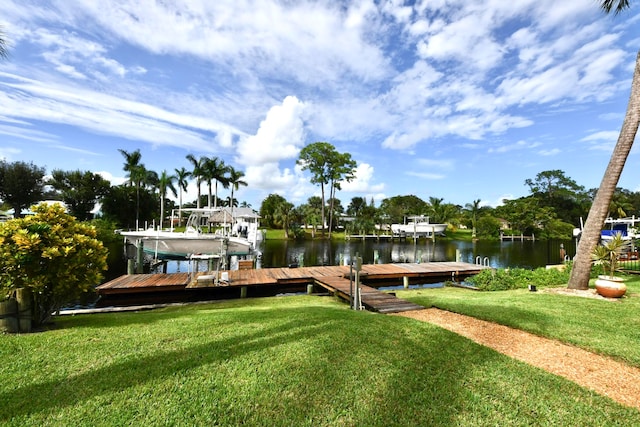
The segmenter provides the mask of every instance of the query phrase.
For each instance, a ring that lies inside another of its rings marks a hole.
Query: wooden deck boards
[[[392,294],[380,291],[372,287],[360,284],[361,298],[361,302],[367,309],[382,313],[396,313],[405,311],[425,309],[424,307],[396,297]],[[350,301],[353,284],[349,279],[340,277],[324,277],[320,278],[315,278],[315,283],[333,292],[338,296],[346,301]]]
[[[302,285],[314,282],[330,290],[345,299],[349,300],[349,266],[316,266],[312,267],[251,269],[226,271],[230,280],[223,284],[225,288],[232,287],[261,287],[273,285]],[[443,280],[454,279],[459,275],[467,276],[476,274],[487,267],[474,264],[455,262],[434,262],[430,263],[374,264],[363,265],[360,275],[365,283],[397,280],[407,276],[414,280],[439,278]],[[106,296],[110,295],[168,291],[181,291],[188,292],[192,288],[197,289],[222,287],[218,285],[205,285],[196,281],[199,275],[212,275],[216,272],[125,275],[97,287],[98,294]],[[381,312],[401,311],[421,308],[413,304],[399,299],[392,295],[362,284],[362,302],[369,309]]]

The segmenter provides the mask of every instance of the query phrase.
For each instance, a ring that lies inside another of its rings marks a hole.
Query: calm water
[[[368,241],[335,242],[317,241],[291,242],[265,241],[262,247],[262,267],[277,267],[297,263],[307,265],[337,265],[349,260],[357,254],[362,257],[364,263],[390,263],[413,262],[455,261],[458,252],[460,261],[474,263],[478,260],[493,267],[513,267],[534,268],[561,262],[560,251],[560,243],[564,246],[566,253],[572,257],[575,253],[575,243],[571,241],[489,241],[470,242],[466,241],[437,241],[423,240],[416,243],[412,241],[400,242],[378,242]]]
[[[357,255],[362,256],[364,264],[377,263],[425,262],[440,261],[455,261],[458,253],[460,261],[472,263],[479,262],[492,267],[511,267],[534,268],[560,263],[560,243],[564,246],[567,255],[571,257],[575,256],[575,242],[570,240],[562,241],[480,241],[476,242],[460,241],[438,241],[422,240],[416,243],[410,240],[401,242],[352,241],[348,242],[308,241],[291,241],[269,240],[262,243],[260,262],[262,268],[279,267],[295,264],[308,266],[348,264]],[[189,266],[187,261],[171,261],[168,266],[168,272],[188,271]],[[201,270],[207,269],[204,264],[197,269]]]

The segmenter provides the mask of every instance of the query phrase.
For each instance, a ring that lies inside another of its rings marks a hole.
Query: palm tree
[[[602,9],[607,13],[613,11],[616,15],[625,9],[629,7],[629,0],[603,0],[601,6]]]
[[[229,207],[231,207],[232,213],[233,211],[233,207],[238,207],[238,201],[234,199],[230,196],[229,195],[226,199],[222,199],[221,202],[222,206]]]
[[[8,57],[8,45],[4,32],[0,26],[0,58],[5,59]]]
[[[136,228],[138,228],[139,218],[140,192],[140,188],[142,184],[146,180],[148,172],[145,167],[144,164],[140,163],[141,157],[140,149],[138,149],[130,153],[122,149],[117,149],[125,158],[124,171],[127,172],[127,176],[130,185],[135,185],[136,191]]]
[[[625,163],[633,144],[640,122],[640,52],[636,58],[635,70],[632,80],[630,98],[620,134],[606,170],[589,212],[577,250],[568,285],[569,289],[588,289],[591,267],[591,254],[599,242],[601,231],[607,216],[612,199]],[[613,10],[616,14],[630,6],[628,0],[602,0],[601,8],[609,14]]]
[[[199,209],[201,206],[200,202],[201,194],[201,185],[203,180],[206,175],[205,165],[209,159],[207,157],[203,156],[198,159],[196,159],[191,153],[185,157],[193,164],[193,169],[191,173],[191,176],[195,177],[196,181],[197,189],[197,198],[196,207]]]
[[[174,197],[177,196],[177,192],[173,182],[178,178],[174,175],[169,175],[164,169],[158,179],[158,186],[160,194],[160,229],[164,228],[163,227],[164,213],[164,208],[167,189],[171,190]]]
[[[234,190],[238,191],[240,186],[248,186],[247,182],[242,179],[245,175],[244,172],[237,170],[230,166],[228,169],[229,173],[228,178],[228,182],[231,188],[231,212],[233,217],[233,210]]]
[[[291,202],[284,201],[279,203],[274,214],[274,218],[276,223],[281,226],[284,230],[284,238],[287,239],[289,238],[289,230],[290,220],[294,210],[294,206]]]
[[[183,202],[182,199],[183,191],[187,191],[188,182],[188,178],[192,174],[183,167],[179,169],[175,169],[176,177],[176,182],[178,186],[179,192],[179,223],[181,226],[182,214],[181,210]]]
[[[480,206],[481,200],[477,199],[470,203],[466,203],[465,207],[470,217],[472,225],[472,238],[476,238],[476,230],[477,218],[480,211]]]
[[[215,191],[214,208],[218,207],[217,206],[218,194],[218,183],[222,184],[223,188],[228,189],[230,182],[227,174],[230,170],[230,167],[226,165],[223,160],[213,157],[208,165],[209,174],[209,206],[211,206],[211,181],[215,181]]]

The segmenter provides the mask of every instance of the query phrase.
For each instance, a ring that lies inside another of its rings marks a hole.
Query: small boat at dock
[[[447,224],[431,223],[428,216],[420,215],[406,217],[405,224],[392,224],[391,227],[392,234],[395,236],[403,236],[419,238],[420,237],[432,237],[436,235],[444,235],[447,228]]]
[[[117,231],[125,238],[125,242],[133,245],[137,248],[142,247],[145,253],[153,255],[155,259],[168,258],[187,258],[195,254],[229,257],[234,255],[243,256],[251,255],[256,249],[258,242],[262,240],[262,235],[259,229],[259,216],[252,209],[244,208],[236,208],[232,211],[228,208],[217,208],[213,209],[205,208],[182,209],[190,214],[184,230],[179,232],[174,230],[175,209],[172,213],[170,229],[166,230],[153,228],[130,231]]]

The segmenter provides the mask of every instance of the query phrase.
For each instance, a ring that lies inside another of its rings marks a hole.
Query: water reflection
[[[310,241],[296,241],[266,240],[259,249],[261,253],[260,266],[264,268],[299,265],[308,266],[337,265],[348,265],[357,255],[362,257],[365,264],[380,263],[431,262],[454,261],[458,259],[463,262],[484,264],[496,268],[514,267],[535,268],[562,262],[560,247],[561,243],[570,259],[575,255],[575,242],[568,240],[536,241],[478,241],[474,242],[466,241],[423,240],[416,243],[410,240],[404,241],[353,241],[331,242],[318,240]],[[170,261],[167,266],[167,273],[188,272],[190,268],[199,271],[208,270],[206,261],[190,266],[188,261]]]
[[[575,242],[570,240],[534,241],[439,241],[422,240],[416,243],[410,240],[401,242],[379,241],[370,241],[331,242],[318,240],[297,242],[291,241],[268,240],[264,242],[261,248],[262,254],[262,268],[279,267],[294,264],[301,264],[307,266],[348,264],[357,255],[362,257],[364,263],[385,263],[455,261],[457,257],[460,261],[473,263],[487,259],[491,267],[513,267],[534,268],[562,262],[560,244],[563,244],[567,255],[571,257],[575,256]]]

